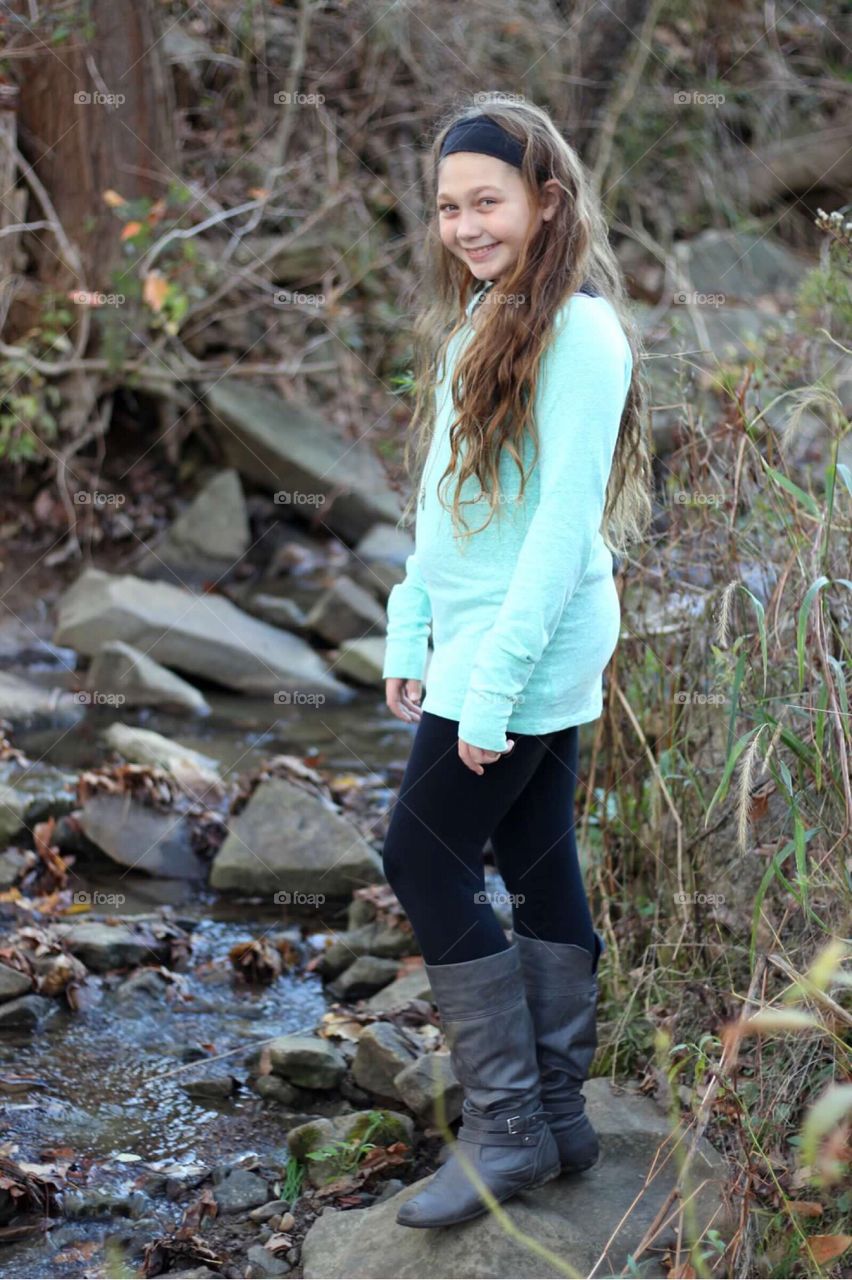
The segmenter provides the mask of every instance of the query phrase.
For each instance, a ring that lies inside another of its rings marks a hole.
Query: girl
[[[437,134],[430,158],[438,236],[429,237],[427,273],[438,295],[419,323],[414,427],[420,474],[414,551],[389,598],[384,674],[389,709],[418,728],[383,847],[384,870],[415,931],[464,1096],[459,1143],[422,1191],[405,1199],[396,1221],[416,1228],[462,1222],[486,1211],[478,1182],[499,1201],[569,1170],[588,1169],[598,1157],[598,1140],[585,1114],[581,1091],[596,1045],[597,965],[604,943],[592,926],[572,824],[580,726],[602,712],[602,674],[619,640],[620,604],[613,578],[613,553],[641,536],[650,516],[650,465],[642,428],[643,393],[638,378],[638,344],[626,314],[624,289],[603,220],[580,161],[543,109],[496,96],[456,114]],[[513,930],[509,941],[484,893],[483,846],[489,838],[512,904]],[[434,645],[425,700],[419,707],[430,629]],[[482,521],[470,530],[463,508]]]

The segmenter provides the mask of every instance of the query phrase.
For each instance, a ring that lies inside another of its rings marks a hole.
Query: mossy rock
[[[377,1113],[382,1119],[366,1140],[377,1146],[388,1146],[398,1142],[405,1143],[410,1149],[413,1144],[413,1124],[410,1118],[394,1111],[379,1109],[372,1111],[362,1111],[339,1119],[336,1126],[338,1136],[345,1141],[354,1143],[365,1140],[373,1118]]]
[[[287,1135],[288,1148],[291,1155],[302,1162],[306,1162],[307,1154],[325,1145],[337,1136],[334,1124],[330,1119],[322,1118],[297,1126],[290,1130]]]

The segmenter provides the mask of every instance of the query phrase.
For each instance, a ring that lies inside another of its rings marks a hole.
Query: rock
[[[181,1087],[189,1097],[204,1100],[210,1099],[215,1100],[226,1099],[236,1093],[238,1088],[238,1082],[234,1076],[213,1076],[184,1083]]]
[[[431,987],[424,967],[420,965],[411,969],[375,995],[365,1001],[365,1006],[373,1012],[386,1013],[405,1006],[415,1000],[431,1001],[432,997]]]
[[[347,929],[353,931],[364,925],[375,921],[377,912],[376,904],[371,898],[362,896],[357,893],[353,896],[347,908]]]
[[[87,838],[116,863],[157,876],[184,879],[207,879],[208,865],[195,851],[190,820],[171,811],[154,809],[129,795],[95,792],[86,801],[78,816],[79,825]]]
[[[154,1196],[165,1194],[169,1200],[175,1200],[200,1186],[210,1175],[210,1171],[206,1166],[199,1164],[164,1163],[160,1168],[144,1171],[144,1186],[149,1195]]]
[[[298,1089],[285,1080],[275,1075],[260,1076],[252,1081],[252,1086],[259,1095],[268,1101],[275,1102],[288,1107],[295,1107],[303,1105],[305,1097],[304,1092]]]
[[[251,534],[245,500],[239,475],[235,469],[226,469],[217,473],[202,487],[189,506],[171,525],[164,543],[156,548],[157,554],[168,563],[205,567],[212,562],[230,566],[241,559],[251,545]]]
[[[337,977],[349,966],[354,958],[365,955],[371,955],[383,958],[400,958],[415,949],[417,945],[414,935],[402,929],[392,927],[373,921],[339,935],[317,960],[316,969],[325,979]]]
[[[275,1255],[262,1245],[254,1245],[247,1251],[247,1260],[249,1264],[251,1277],[282,1277],[288,1274],[292,1269],[290,1264],[283,1255]]]
[[[0,1030],[20,1028],[32,1029],[38,1026],[50,1015],[56,1011],[56,1007],[52,1001],[39,995],[29,994],[0,1004]]]
[[[366,1142],[385,1147],[402,1142],[412,1153],[414,1142],[414,1127],[411,1118],[394,1111],[381,1109],[362,1111],[340,1116],[333,1120],[324,1118],[296,1127],[288,1132],[288,1146],[290,1154],[305,1165],[308,1179],[312,1186],[320,1187],[346,1173],[352,1166],[354,1153],[360,1143]],[[337,1143],[347,1144],[350,1149],[320,1160],[310,1158],[310,1153]],[[374,1124],[376,1116],[381,1116],[380,1123]]]
[[[129,1002],[140,997],[153,999],[160,1002],[170,986],[167,979],[153,969],[142,969],[131,975],[116,988],[115,995],[117,1000]]]
[[[83,1190],[71,1190],[65,1194],[63,1205],[66,1215],[72,1218],[92,1216],[100,1217],[108,1215],[139,1219],[149,1212],[152,1203],[149,1198],[142,1190],[124,1191],[107,1187],[94,1187]]]
[[[268,1202],[270,1198],[269,1187],[265,1179],[246,1169],[238,1168],[228,1168],[214,1173],[214,1182],[213,1195],[221,1214],[230,1214],[243,1212]]]
[[[111,725],[103,736],[108,746],[131,763],[149,765],[160,768],[170,773],[180,785],[196,799],[205,798],[208,791],[219,795],[224,788],[216,761],[200,753],[175,742],[156,732],[117,722]]]
[[[230,822],[230,831],[214,860],[210,880],[211,887],[246,894],[288,894],[277,901],[294,901],[294,894],[313,895],[321,906],[327,898],[346,899],[355,887],[385,880],[381,858],[348,820],[288,780],[275,778],[258,785],[245,809]]]
[[[196,714],[209,714],[210,708],[203,695],[189,683],[137,648],[120,640],[114,640],[106,643],[94,656],[87,677],[88,690],[120,695],[125,706],[156,706],[189,711]]]
[[[603,1078],[585,1084],[589,1115],[601,1138],[602,1155],[597,1165],[580,1176],[566,1175],[504,1202],[518,1236],[497,1229],[489,1214],[447,1230],[415,1230],[395,1224],[399,1205],[420,1190],[428,1179],[420,1179],[397,1195],[364,1209],[324,1213],[315,1221],[302,1243],[302,1263],[305,1280],[410,1278],[455,1277],[459,1280],[500,1280],[504,1277],[562,1277],[566,1272],[525,1246],[524,1237],[532,1238],[564,1260],[574,1275],[618,1275],[630,1267],[628,1261],[672,1186],[678,1161],[666,1155],[670,1148],[668,1117],[662,1108],[637,1091],[620,1094]],[[726,1162],[703,1140],[695,1159],[688,1191],[701,1187],[691,1201],[699,1234],[711,1223],[724,1237],[734,1224],[720,1212],[721,1194],[727,1175]],[[669,1226],[654,1242],[654,1255],[673,1240],[679,1219],[675,1213]],[[653,1164],[655,1175],[644,1185]]]
[[[400,1191],[405,1189],[405,1184],[401,1179],[393,1178],[387,1180],[383,1185],[374,1203],[380,1203],[396,1195]]]
[[[420,1056],[412,1063],[401,1070],[394,1079],[394,1085],[399,1097],[424,1125],[434,1125],[442,1121],[448,1125],[460,1117],[462,1109],[463,1090],[455,1075],[448,1052],[432,1052]],[[443,1110],[440,1115],[436,1104],[441,1099]]]
[[[352,1002],[371,995],[389,984],[395,979],[399,966],[397,961],[384,959],[369,955],[365,955],[357,958],[337,979],[329,988],[330,993],[337,999]]]
[[[249,616],[224,597],[211,593],[196,595],[168,583],[152,582],[130,575],[114,575],[89,567],[60,599],[56,636],[57,643],[64,643],[91,657],[108,641],[118,639],[132,644],[166,666],[190,675],[197,675],[242,692],[271,695],[294,687],[299,693],[328,696],[345,702],[352,693],[329,674],[313,650],[302,640]]]
[[[5,964],[0,963],[0,1003],[4,1003],[14,999],[31,990],[33,986],[32,979],[26,974]]]
[[[7,845],[21,832],[25,825],[26,797],[14,789],[0,782],[0,844]]]
[[[274,626],[302,635],[308,632],[306,614],[294,601],[286,597],[263,593],[258,593],[250,597],[247,605],[248,611]]]
[[[9,849],[0,853],[0,891],[10,888],[15,884],[29,866],[33,865],[35,861],[35,855],[31,850]]]
[[[8,720],[14,729],[29,728],[70,728],[85,717],[85,710],[70,692],[59,687],[45,688],[4,670],[0,670],[0,719]]]
[[[0,764],[0,845],[6,845],[25,828],[31,831],[35,825],[51,817],[61,817],[72,812],[77,807],[77,776],[55,768],[37,764],[25,765],[11,761]]]
[[[244,476],[275,492],[283,513],[295,514],[309,520],[320,514],[325,524],[350,543],[365,534],[376,521],[397,522],[402,510],[378,459],[367,446],[346,438],[323,416],[265,390],[247,385],[243,379],[222,378],[205,388],[207,402],[213,414],[211,426],[216,429],[227,461]]]
[[[272,1218],[281,1215],[282,1210],[286,1208],[286,1203],[280,1199],[270,1200],[267,1204],[254,1208],[248,1215],[251,1220],[258,1223],[263,1223],[268,1221]]]
[[[342,575],[332,586],[321,595],[307,615],[306,625],[331,645],[337,645],[346,640],[363,636],[365,632],[373,630],[383,634],[386,629],[386,614],[375,598],[349,578]]]
[[[338,1085],[346,1069],[346,1062],[338,1050],[326,1040],[320,1037],[294,1034],[280,1037],[274,1040],[267,1046],[272,1073],[298,1086],[313,1089],[333,1089]]]
[[[814,263],[797,254],[776,238],[746,230],[728,230],[710,229],[688,239],[677,242],[674,247],[675,259],[684,283],[678,283],[678,288],[693,289],[704,295],[724,294],[727,299],[751,300],[768,295],[783,295],[786,304],[792,304],[794,293]]]
[[[310,1167],[307,1157],[308,1153],[316,1150],[330,1142],[335,1138],[335,1128],[333,1120],[323,1117],[317,1119],[295,1127],[289,1130],[287,1137],[289,1151],[292,1156]]]
[[[419,1056],[419,1047],[415,1047],[411,1038],[390,1023],[378,1022],[364,1028],[358,1040],[356,1053],[352,1065],[352,1074],[357,1084],[371,1094],[386,1097],[398,1098],[399,1094],[395,1082],[396,1075]]]
[[[378,688],[384,688],[383,670],[386,642],[382,636],[365,636],[354,640],[344,641],[341,645],[334,669],[340,674],[362,685]]]
[[[159,939],[142,925],[135,926],[123,923],[109,924],[93,921],[84,921],[70,927],[63,939],[64,945],[90,969],[96,972],[145,964],[160,964],[167,960],[170,948],[166,940]]]

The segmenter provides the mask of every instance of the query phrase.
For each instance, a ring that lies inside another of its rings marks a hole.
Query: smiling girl
[[[429,163],[435,226],[428,236],[425,291],[435,297],[417,322],[416,401],[405,461],[417,480],[403,519],[416,504],[415,549],[390,597],[383,677],[390,711],[418,726],[383,848],[384,872],[414,927],[464,1098],[458,1146],[416,1196],[407,1195],[396,1221],[425,1228],[464,1221],[486,1211],[467,1162],[497,1201],[597,1160],[599,1142],[585,1114],[581,1090],[596,1046],[597,969],[604,942],[593,926],[578,857],[573,812],[578,769],[578,728],[602,713],[602,676],[620,637],[620,604],[613,577],[613,557],[642,536],[650,517],[650,472],[636,338],[605,224],[580,159],[540,107],[497,98],[455,114],[435,137]],[[483,847],[489,839],[511,902],[513,925],[509,941],[484,891]],[[434,649],[422,709],[430,630]]]

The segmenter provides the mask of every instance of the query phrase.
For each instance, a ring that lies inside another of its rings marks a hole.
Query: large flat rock
[[[189,675],[202,676],[221,685],[247,693],[273,695],[280,691],[321,694],[342,702],[351,699],[353,693],[329,674],[321,660],[304,640],[245,614],[227,598],[213,594],[195,595],[172,584],[146,580],[130,575],[114,575],[89,567],[60,599],[55,640],[91,657],[108,641],[120,640],[137,647],[159,663]]]
[[[302,1258],[304,1280],[317,1280],[452,1277],[456,1280],[524,1280],[565,1276],[548,1258],[533,1251],[524,1236],[560,1256],[579,1276],[611,1277],[619,1275],[673,1185],[679,1160],[672,1143],[667,1115],[656,1103],[637,1092],[619,1093],[605,1079],[595,1079],[585,1085],[588,1112],[602,1140],[599,1165],[580,1175],[565,1175],[533,1191],[521,1193],[503,1205],[521,1237],[510,1237],[488,1213],[475,1221],[447,1228],[413,1229],[397,1225],[394,1219],[401,1203],[424,1185],[424,1178],[387,1200],[364,1210],[326,1210],[310,1229],[303,1243]],[[721,1211],[721,1190],[726,1174],[725,1160],[703,1140],[692,1166],[689,1189],[699,1188],[691,1201],[697,1233],[713,1224],[725,1238],[729,1223]],[[653,1253],[643,1255],[644,1261],[661,1259],[661,1250],[673,1241],[676,1222],[656,1239]],[[648,1274],[664,1274],[661,1263]]]
[[[321,909],[325,899],[349,898],[355,888],[385,881],[381,858],[351,822],[314,796],[285,779],[274,778],[258,785],[244,810],[231,820],[228,834],[214,860],[210,880],[211,887],[244,895],[266,894],[284,908]]]
[[[289,402],[265,389],[247,386],[243,380],[223,378],[206,388],[206,402],[213,414],[212,425],[222,445],[227,461],[244,476],[280,495],[281,513],[296,514],[308,520],[317,518],[345,539],[357,541],[379,520],[397,524],[402,508],[366,438],[355,440],[345,438],[332,423],[310,408]]]

